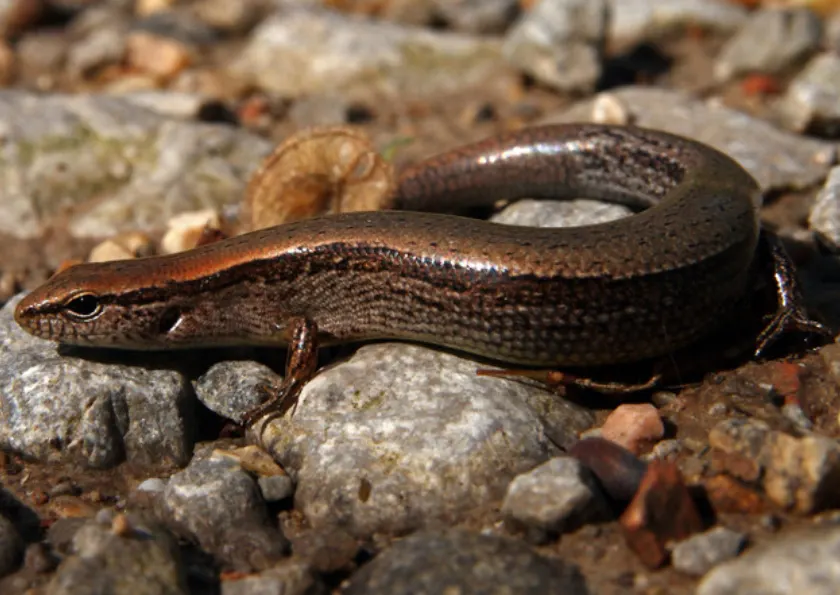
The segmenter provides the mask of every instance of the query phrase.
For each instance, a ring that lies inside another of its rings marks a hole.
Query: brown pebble
[[[620,445],[637,455],[647,451],[657,442],[662,439],[665,429],[657,409],[653,405],[645,403],[646,404],[623,404],[616,408],[606,419],[601,429],[601,437],[616,443]]]
[[[648,568],[654,569],[659,567],[667,561],[669,554],[667,547],[669,543],[683,540],[695,533],[702,531],[704,527],[701,517],[677,466],[673,462],[653,461],[649,466],[636,495],[621,517],[620,522],[627,544]]]
[[[190,50],[186,45],[172,38],[166,38],[143,31],[137,31],[130,34],[127,39],[127,50],[126,60],[129,65],[139,71],[166,78],[171,78],[190,65],[192,58]]]
[[[768,506],[761,494],[741,483],[736,479],[728,475],[720,474],[705,480],[704,486],[708,499],[714,511],[718,514],[726,513],[759,514],[763,513],[767,510]]]
[[[114,516],[111,525],[111,529],[114,534],[120,536],[130,536],[134,530],[132,525],[126,514],[118,514]]]
[[[599,437],[593,437],[581,440],[569,451],[570,455],[577,459],[596,476],[607,495],[616,502],[623,503],[629,502],[637,491],[648,466],[629,451],[615,443]]]

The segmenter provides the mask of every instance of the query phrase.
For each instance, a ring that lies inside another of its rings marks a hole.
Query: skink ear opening
[[[77,320],[89,320],[99,315],[103,309],[99,299],[95,294],[89,293],[81,293],[73,296],[64,303],[64,311],[68,316]]]
[[[165,309],[159,321],[159,331],[163,334],[168,334],[177,328],[182,319],[182,312],[180,308],[176,306],[173,306]]]

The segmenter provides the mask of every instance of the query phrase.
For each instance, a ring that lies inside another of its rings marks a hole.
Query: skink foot
[[[829,328],[807,315],[793,263],[778,236],[767,230],[762,231],[760,247],[767,251],[770,266],[772,266],[777,298],[777,308],[771,320],[757,336],[754,355],[759,358],[778,339],[791,332],[800,332],[827,340],[834,340],[834,334]]]
[[[243,415],[242,424],[246,427],[253,426],[260,418],[265,418],[259,432],[260,437],[269,422],[282,416],[291,409],[293,415],[303,386],[314,376],[317,366],[317,329],[314,323],[304,318],[296,318],[288,322],[290,337],[286,367],[286,375],[282,384],[276,391],[269,387],[264,389],[268,394],[268,399]]]

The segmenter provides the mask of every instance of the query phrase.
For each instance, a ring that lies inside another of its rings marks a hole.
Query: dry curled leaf
[[[306,130],[293,135],[276,148],[252,177],[243,201],[242,225],[245,231],[258,229],[324,214],[355,211],[371,211],[391,208],[393,199],[394,175],[392,166],[377,153],[367,135],[357,129],[341,126],[333,126]]]

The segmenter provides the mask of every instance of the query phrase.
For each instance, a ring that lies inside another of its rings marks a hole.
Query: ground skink
[[[638,128],[583,124],[544,126],[507,133],[442,154],[408,168],[399,178],[397,204],[405,210],[335,215],[260,230],[173,255],[74,266],[58,274],[20,301],[15,314],[18,323],[34,335],[63,343],[141,349],[165,349],[201,346],[282,344],[291,346],[285,394],[292,394],[315,372],[315,352],[318,344],[387,338],[417,341],[468,352],[519,367],[581,367],[633,362],[661,356],[688,345],[720,326],[755,281],[761,234],[759,219],[760,191],[754,179],[729,157],[705,145],[665,133]],[[599,225],[554,229],[507,226],[448,214],[408,211],[448,211],[522,197],[566,198],[589,196],[645,209],[631,217]],[[798,304],[795,279],[783,252],[773,242],[768,252],[774,260],[780,309],[757,341],[759,349],[789,328],[825,333],[823,326],[808,319]]]

